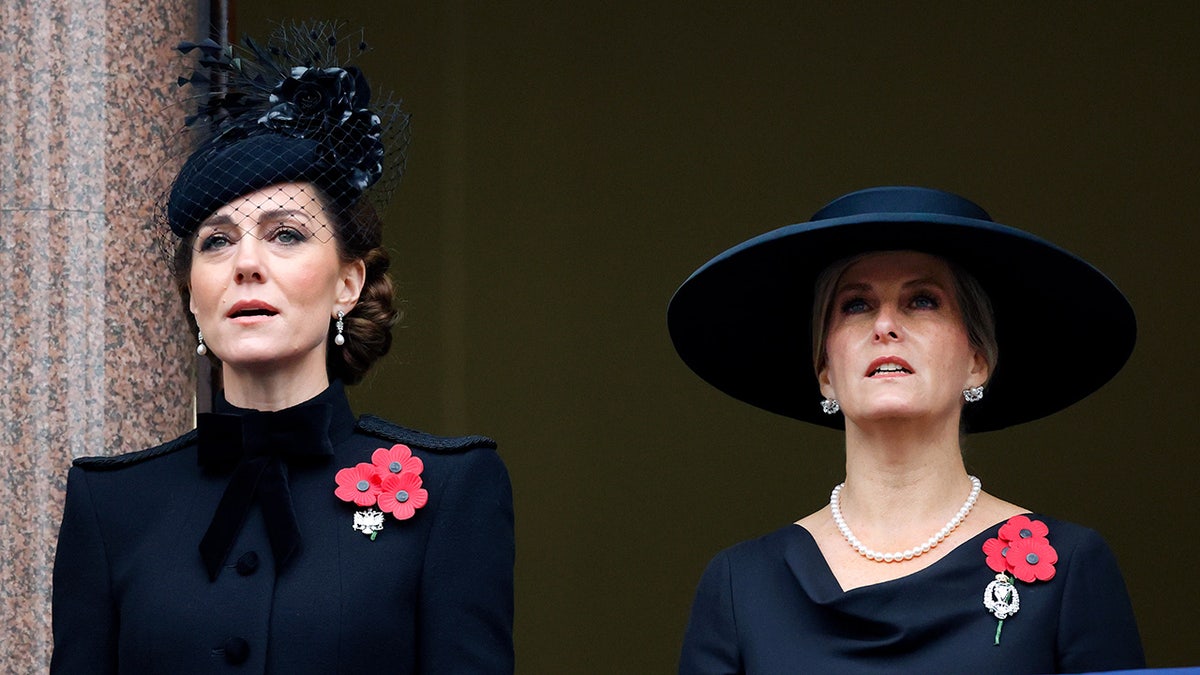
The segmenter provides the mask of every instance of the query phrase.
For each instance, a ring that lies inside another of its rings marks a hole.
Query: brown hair
[[[995,320],[991,302],[985,290],[975,277],[952,261],[936,256],[947,263],[954,279],[956,296],[970,345],[984,356],[989,368],[989,379],[994,374],[999,352],[995,328]],[[813,366],[817,374],[824,367],[827,355],[825,345],[834,295],[839,281],[847,269],[867,256],[869,252],[840,260],[830,265],[822,271],[814,285],[814,295],[812,329]]]
[[[344,318],[344,345],[334,347],[333,338],[336,333],[335,322],[331,318],[326,359],[327,372],[330,379],[339,379],[348,384],[359,383],[375,362],[389,351],[392,341],[391,328],[399,321],[401,314],[396,305],[394,286],[389,275],[390,256],[382,244],[382,221],[368,199],[361,199],[344,209],[328,208],[324,211],[333,218],[338,254],[343,264],[362,259],[365,266],[364,284],[357,303]],[[195,233],[179,241],[175,248],[171,266],[175,284],[180,295],[185,316],[193,333],[199,329],[190,308],[190,277],[195,241]],[[334,203],[322,193],[320,197],[326,206]],[[220,361],[209,351],[209,358],[217,365]]]

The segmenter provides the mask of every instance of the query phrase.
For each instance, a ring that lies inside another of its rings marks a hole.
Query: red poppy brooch
[[[997,573],[995,579],[988,584],[983,597],[984,606],[999,620],[994,641],[998,646],[1004,620],[1016,614],[1020,607],[1020,597],[1014,581],[1019,580],[1025,583],[1050,580],[1054,577],[1058,554],[1048,541],[1048,527],[1043,522],[1019,515],[1011,518],[1000,527],[997,538],[990,538],[983,545],[987,565]]]
[[[340,499],[364,508],[354,513],[353,529],[367,535],[373,540],[383,528],[384,516],[389,513],[398,520],[406,520],[412,518],[416,511],[428,502],[428,493],[422,486],[421,474],[424,468],[422,460],[413,454],[407,445],[397,444],[388,449],[380,448],[373,452],[370,463],[362,463],[339,470],[334,478],[337,484],[334,494]]]

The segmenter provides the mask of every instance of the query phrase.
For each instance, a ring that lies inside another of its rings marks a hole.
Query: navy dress
[[[683,675],[833,673],[1034,673],[1081,672],[1142,667],[1145,660],[1127,592],[1112,552],[1093,530],[1042,516],[1034,516],[1049,526],[1048,538],[1059,554],[1055,577],[1047,582],[1015,583],[1021,601],[1018,612],[1004,621],[999,646],[995,644],[997,620],[983,605],[984,590],[996,575],[986,564],[982,544],[998,532],[1000,523],[964,543],[931,566],[902,578],[843,592],[808,530],[794,524],[723,551],[710,563],[699,585],[684,642],[679,672]]]
[[[52,674],[311,673],[513,673],[512,635],[514,542],[510,483],[493,441],[482,437],[442,438],[408,430],[373,417],[354,418],[340,382],[314,399],[282,414],[245,412],[222,402],[210,424],[157,448],[118,457],[79,459],[71,470],[54,572]],[[429,501],[406,521],[387,515],[374,540],[353,528],[356,506],[334,496],[336,471],[370,460],[374,450],[404,443],[424,463],[422,479]]]

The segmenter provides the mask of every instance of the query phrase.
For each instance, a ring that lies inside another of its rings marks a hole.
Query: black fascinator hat
[[[375,96],[361,70],[347,63],[368,48],[360,35],[352,39],[339,34],[340,24],[310,22],[279,26],[263,46],[246,36],[243,47],[223,46],[211,40],[181,43],[177,49],[185,55],[198,56],[197,68],[177,84],[191,87],[198,103],[196,111],[185,119],[187,129],[199,135],[198,143],[171,186],[165,205],[165,218],[175,236],[189,237],[212,212],[239,197],[279,183],[308,182],[322,191],[327,207],[343,215],[370,191],[373,206],[388,198],[403,172],[409,137],[409,118],[397,102]]]
[[[686,364],[703,379],[729,395],[772,412],[824,426],[844,428],[842,415],[824,415],[819,404],[821,397],[811,361],[812,312],[815,282],[822,271],[837,261],[870,251],[913,250],[937,255],[955,263],[979,280],[994,308],[999,358],[983,400],[963,408],[967,431],[994,430],[1047,416],[1079,401],[1102,386],[1120,370],[1132,352],[1136,337],[1135,313],[1121,291],[1099,270],[1067,251],[1032,234],[996,223],[980,206],[954,194],[918,187],[881,187],[850,193],[826,205],[808,221],[776,229],[730,248],[697,269],[676,291],[668,308],[668,327],[675,347]]]

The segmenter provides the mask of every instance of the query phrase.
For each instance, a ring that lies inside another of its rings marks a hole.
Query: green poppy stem
[[[1003,619],[999,619],[995,637],[994,645],[998,646],[1000,643],[1000,637],[1003,624]],[[1010,590],[1006,593],[1005,602],[1007,603],[1012,603],[1012,591]],[[1005,575],[1008,579],[1011,586],[1013,579],[1011,575],[1005,572]]]

